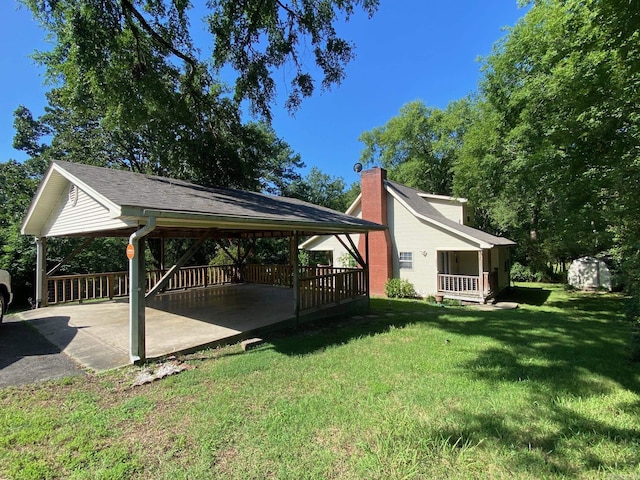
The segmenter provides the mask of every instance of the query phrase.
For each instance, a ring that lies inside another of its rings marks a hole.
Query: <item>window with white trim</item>
[[[412,252],[399,252],[399,268],[402,269],[412,269],[413,267],[413,256]]]

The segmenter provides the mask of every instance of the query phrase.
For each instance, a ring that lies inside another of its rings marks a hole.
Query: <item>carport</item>
[[[386,227],[299,200],[236,190],[207,188],[179,180],[66,162],[53,162],[36,193],[22,226],[21,233],[35,236],[37,249],[36,282],[36,307],[45,307],[57,290],[54,273],[78,251],[47,271],[47,237],[83,237],[88,242],[97,237],[128,237],[129,271],[117,280],[114,273],[84,276],[75,283],[64,282],[63,286],[70,285],[71,299],[111,298],[118,295],[128,295],[129,317],[129,355],[131,363],[146,360],[146,306],[163,290],[181,285],[183,268],[206,240],[274,238],[289,238],[290,265],[246,266],[241,258],[236,258],[233,270],[216,271],[206,265],[188,274],[201,280],[187,282],[189,287],[234,282],[260,283],[290,287],[292,291],[291,315],[297,321],[303,316],[328,314],[330,308],[344,308],[354,303],[368,309],[368,232]],[[331,234],[340,239],[359,265],[356,269],[309,270],[298,266],[297,246],[300,237]],[[194,243],[175,265],[154,277],[147,272],[144,251],[147,238],[190,238]],[[348,234],[365,234],[365,251],[360,253]]]

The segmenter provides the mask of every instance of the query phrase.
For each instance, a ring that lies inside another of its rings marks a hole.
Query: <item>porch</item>
[[[442,295],[446,298],[485,303],[494,293],[492,287],[495,283],[496,273],[492,274],[489,272],[482,272],[482,275],[438,274],[438,294]]]
[[[485,249],[476,251],[440,251],[438,257],[437,294],[445,297],[459,300],[484,303],[490,298],[496,295],[500,289],[498,269],[491,270],[492,264],[492,249]],[[493,257],[497,257],[497,253],[493,252]]]

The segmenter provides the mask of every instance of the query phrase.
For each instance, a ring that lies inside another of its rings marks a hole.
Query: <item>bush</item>
[[[405,279],[400,279],[394,278],[387,281],[385,285],[385,294],[390,298],[416,298],[416,292],[414,287],[412,283]]]
[[[541,281],[541,275],[538,273],[534,273],[530,267],[522,265],[518,262],[514,262],[511,267],[511,281],[528,282],[537,282]]]

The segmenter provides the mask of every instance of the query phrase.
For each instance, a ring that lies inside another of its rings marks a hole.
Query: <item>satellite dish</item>
[[[354,172],[359,173],[362,171],[363,167],[363,165],[359,162],[357,163],[355,163],[353,167]]]

